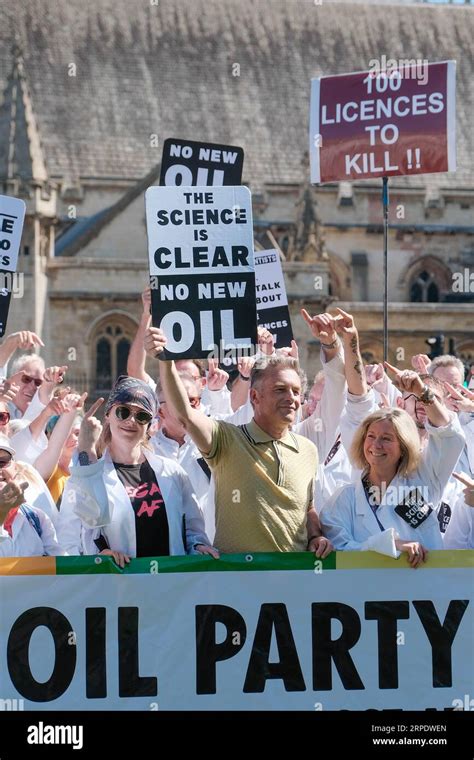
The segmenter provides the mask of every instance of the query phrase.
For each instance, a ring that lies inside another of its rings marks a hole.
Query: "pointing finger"
[[[385,368],[389,369],[392,372],[396,374],[400,374],[399,370],[398,369],[387,362],[385,360],[384,364]]]
[[[84,418],[88,418],[92,417],[102,404],[104,402],[104,398],[100,397],[90,408],[87,413],[86,413]]]
[[[464,473],[453,472],[453,477],[455,478],[464,485],[470,488],[474,487],[474,482],[469,476]]]

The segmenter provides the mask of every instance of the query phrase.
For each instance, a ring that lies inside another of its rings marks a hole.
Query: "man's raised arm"
[[[151,322],[150,308],[151,302],[151,292],[149,288],[145,288],[142,294],[143,311],[137,331],[131,345],[127,362],[127,374],[131,376],[142,380],[148,383],[151,378],[145,371],[145,364],[144,335]]]
[[[170,405],[176,417],[186,430],[198,448],[203,454],[207,454],[211,451],[213,430],[214,425],[213,421],[200,411],[191,406],[185,389],[175,365],[174,361],[160,361],[160,379],[166,403]],[[155,358],[162,352],[166,344],[166,337],[160,329],[155,327],[149,327],[145,334],[145,350],[148,355]]]

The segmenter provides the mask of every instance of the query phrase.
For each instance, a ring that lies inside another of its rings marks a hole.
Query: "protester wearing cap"
[[[0,435],[0,557],[16,557],[54,555],[61,555],[65,553],[58,542],[54,526],[47,514],[41,509],[28,502],[27,494],[30,488],[30,480],[36,478],[30,467],[14,461],[15,451],[5,436]]]
[[[147,430],[157,410],[156,396],[146,383],[136,378],[122,376],[117,381],[107,401],[103,427],[94,415],[103,402],[100,398],[89,410],[83,420],[79,436],[79,466],[71,468],[71,476],[64,491],[60,517],[59,536],[70,553],[94,553],[111,554],[122,567],[129,557],[158,556],[173,554],[198,553],[217,555],[206,536],[201,514],[186,473],[178,464],[153,453],[148,443]],[[80,537],[82,531],[82,547]]]

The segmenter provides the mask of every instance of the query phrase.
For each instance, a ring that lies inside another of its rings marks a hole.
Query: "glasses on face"
[[[415,394],[409,394],[403,397],[403,401],[405,401],[412,397],[414,398],[414,412],[417,419],[420,417],[420,412],[422,420],[426,415],[426,409],[424,405],[418,398]]]
[[[4,412],[0,412],[0,426],[7,425],[10,420],[10,413],[7,411],[2,411]]]
[[[22,374],[21,378],[21,382],[24,384],[29,384],[33,382],[38,389],[42,384],[43,382],[43,379],[33,378],[25,374]]]
[[[131,417],[135,419],[138,424],[143,425],[150,423],[152,419],[152,415],[145,411],[141,410],[135,411],[126,406],[117,406],[115,409],[115,414],[117,418],[121,420],[125,420]]]
[[[10,464],[12,460],[12,456],[5,453],[4,455],[0,455],[0,469],[4,468]]]

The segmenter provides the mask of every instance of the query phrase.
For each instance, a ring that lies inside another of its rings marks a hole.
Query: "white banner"
[[[443,710],[457,708],[473,690],[472,624],[472,569],[465,567],[428,567],[414,571],[398,561],[376,559],[373,568],[326,569],[316,560],[312,569],[282,569],[274,571],[251,569],[252,556],[241,560],[244,570],[212,571],[211,559],[202,561],[208,571],[161,571],[161,560],[141,560],[140,568],[150,565],[148,574],[1,576],[0,663],[1,701],[22,700],[23,710],[297,710],[301,711],[354,710]],[[188,558],[182,558],[176,567],[185,570]],[[289,568],[277,556],[273,565]]]

